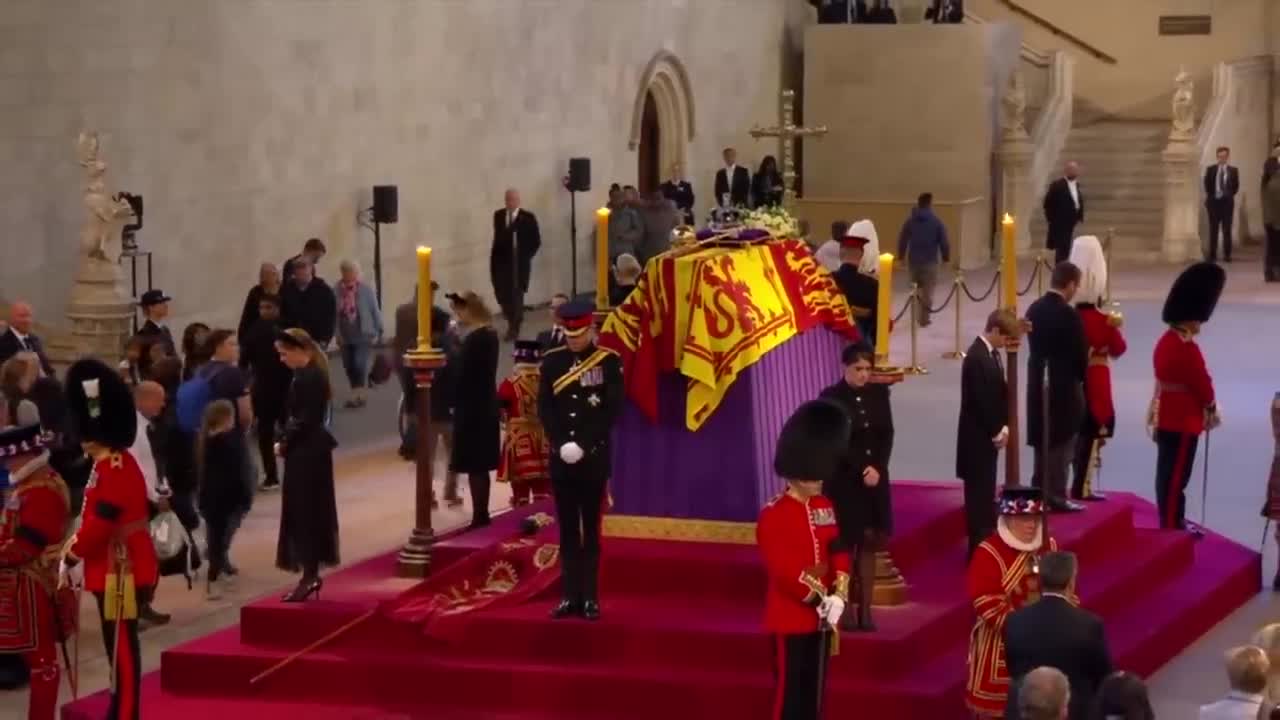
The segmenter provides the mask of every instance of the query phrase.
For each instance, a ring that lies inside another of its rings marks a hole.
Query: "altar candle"
[[[1002,307],[1016,313],[1017,295],[1017,274],[1015,233],[1015,222],[1013,217],[1005,212],[1002,221],[1001,272],[1002,278]]]
[[[878,272],[878,285],[877,318],[875,344],[875,364],[879,366],[887,366],[888,362],[889,348],[892,289],[894,256],[889,253],[879,255]]]
[[[608,228],[611,212],[606,206],[596,210],[596,220],[597,224],[596,239],[596,303],[597,309],[605,309],[609,307],[608,289],[609,285],[609,261]]]
[[[432,298],[431,287],[431,248],[420,245],[417,249],[418,281],[417,306],[417,316],[419,332],[418,339],[418,348],[423,351],[430,347],[431,335]]]

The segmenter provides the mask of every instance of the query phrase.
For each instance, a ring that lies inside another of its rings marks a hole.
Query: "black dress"
[[[454,377],[454,433],[450,464],[451,471],[466,474],[487,473],[498,468],[500,455],[499,406],[496,389],[499,347],[498,336],[493,328],[485,326],[470,331],[463,340],[458,355],[457,373]]]
[[[888,384],[869,383],[859,388],[852,387],[843,380],[823,390],[821,397],[835,401],[845,408],[854,423],[848,455],[837,476],[824,483],[824,494],[833,501],[842,537],[848,545],[860,545],[868,529],[887,537],[892,531],[892,515],[888,465],[892,449],[894,433]],[[879,484],[868,488],[861,475],[868,465],[874,467],[880,475]]]
[[[282,439],[285,470],[283,479],[281,519],[276,562],[278,568],[292,572],[339,564],[339,534],[334,483],[332,452],[337,444],[324,423],[328,403],[327,380],[322,369],[307,367],[295,370],[287,403],[287,417]]]

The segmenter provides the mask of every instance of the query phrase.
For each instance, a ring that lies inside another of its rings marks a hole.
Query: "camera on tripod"
[[[126,253],[136,252],[138,248],[136,234],[143,226],[143,196],[125,192],[119,192],[114,196],[117,201],[123,200],[129,204],[133,211],[133,222],[124,225],[122,229],[122,251]]]

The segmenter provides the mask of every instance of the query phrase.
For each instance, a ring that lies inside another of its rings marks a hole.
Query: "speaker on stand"
[[[380,224],[394,224],[398,222],[398,187],[394,185],[377,185],[372,188],[373,205],[361,213],[361,224],[374,232],[374,267],[376,296],[379,307],[383,306],[382,289]],[[363,217],[366,212],[369,216],[372,224],[364,224]]]
[[[570,226],[571,256],[571,297],[576,299],[578,295],[577,274],[576,207],[576,193],[590,191],[590,159],[579,157],[569,159],[569,172],[563,181],[565,188],[570,192],[571,204]]]

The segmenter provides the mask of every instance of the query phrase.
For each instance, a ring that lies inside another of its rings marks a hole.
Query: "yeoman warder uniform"
[[[785,423],[775,448],[774,471],[789,483],[786,491],[772,500],[758,515],[757,536],[767,575],[764,625],[774,644],[776,686],[770,717],[774,720],[815,720],[820,717],[826,670],[833,628],[837,627],[848,600],[850,557],[840,538],[835,509],[828,498],[820,494],[823,479],[834,476],[848,447],[852,422],[842,407],[828,400],[815,400],[800,407]]]
[[[624,392],[621,363],[616,355],[589,342],[578,352],[567,346],[549,351],[542,360],[538,411],[551,446],[551,478],[560,535],[560,555],[562,566],[562,601],[551,613],[555,619],[578,615],[593,621],[600,615],[597,586],[600,550],[600,522],[610,470],[611,430],[623,403]],[[594,306],[583,302],[569,302],[559,308],[560,323],[568,339],[581,338],[592,331]]]
[[[10,486],[0,518],[0,654],[19,655],[29,668],[30,685],[27,719],[32,720],[54,720],[57,711],[60,671],[57,646],[74,632],[78,611],[75,593],[69,588],[58,589],[59,560],[70,518],[69,495],[64,480],[49,466],[45,443],[48,438],[37,424],[0,431],[0,462],[11,468]]]
[[[140,651],[138,637],[138,609],[152,597],[158,577],[157,558],[149,530],[149,507],[146,482],[135,459],[128,450],[135,438],[137,415],[131,393],[117,373],[96,359],[82,359],[69,368],[66,379],[68,401],[77,436],[94,463],[85,497],[82,525],[68,545],[64,562],[68,569],[81,564],[85,587],[97,601],[107,655],[111,663],[111,703],[106,717],[110,720],[137,720],[140,715]]]
[[[514,367],[511,375],[500,383],[497,394],[501,406],[504,425],[502,451],[497,476],[498,482],[510,483],[513,506],[520,506],[550,496],[550,450],[546,434],[538,414],[540,376],[541,344],[536,341],[517,340],[514,349]]]

